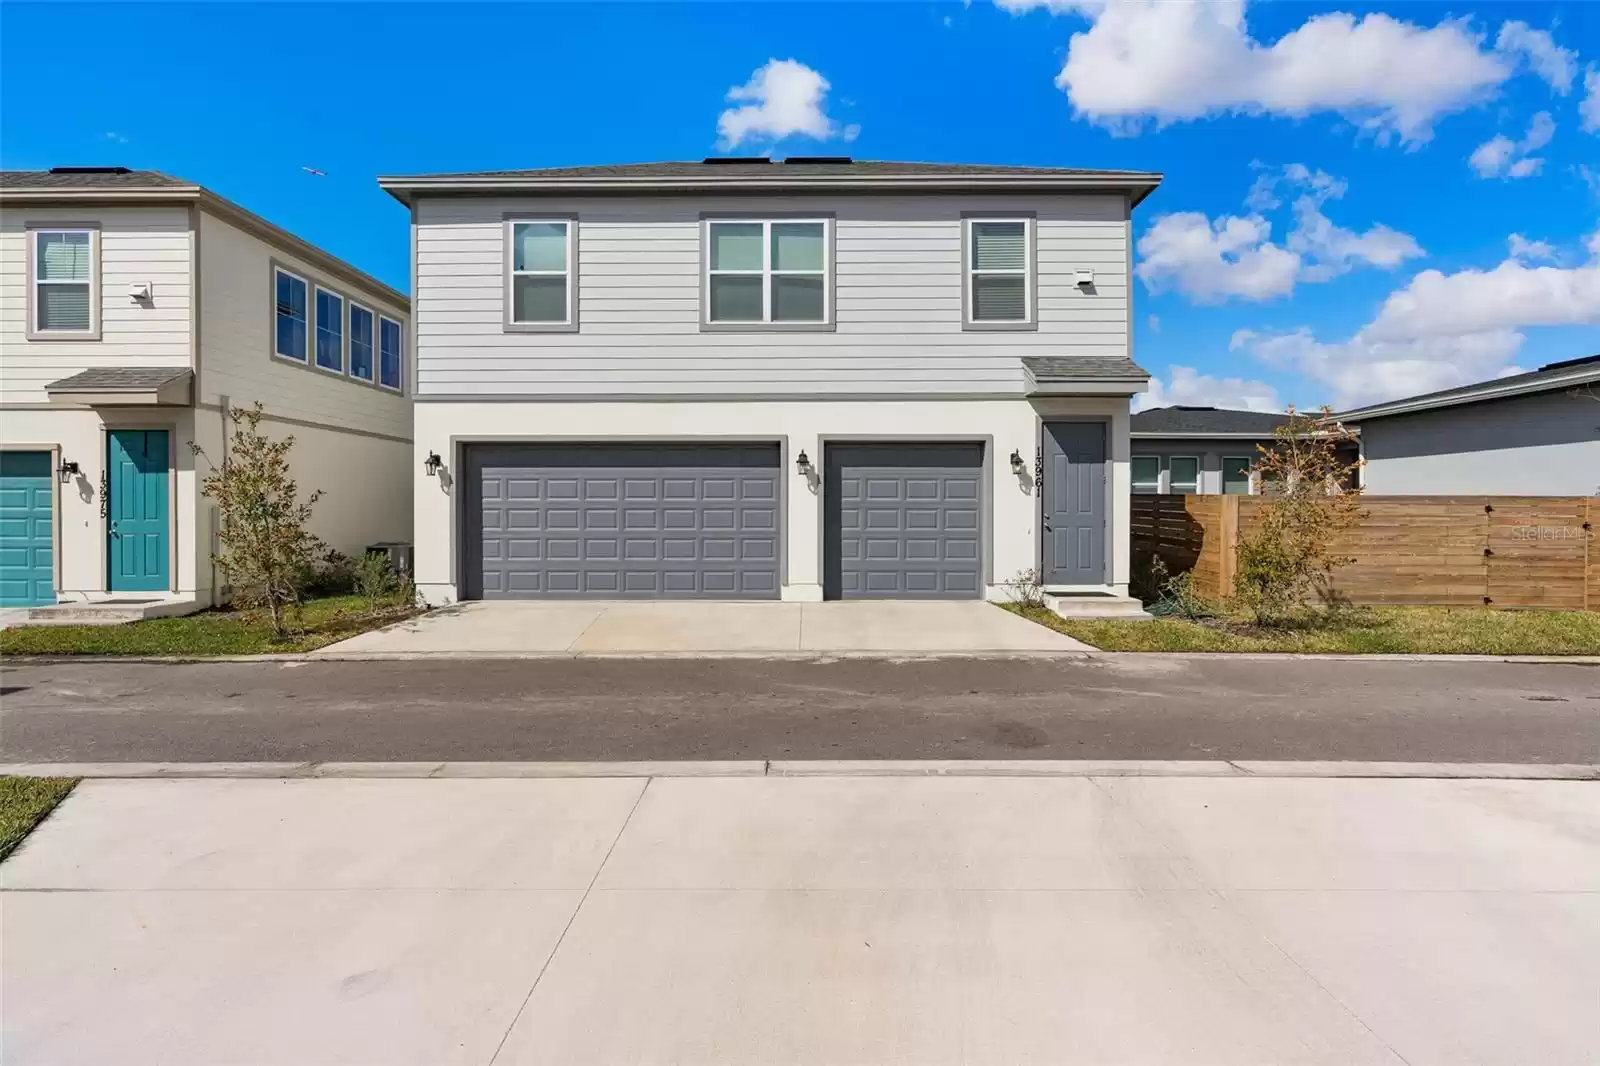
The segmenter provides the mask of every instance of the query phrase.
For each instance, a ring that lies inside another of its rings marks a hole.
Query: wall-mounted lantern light
[[[424,469],[427,476],[436,477],[443,464],[441,457],[435,452],[430,451],[424,463]]]
[[[73,461],[69,461],[63,460],[58,470],[59,479],[62,484],[67,484],[80,474],[80,463]]]
[[[1019,450],[1015,450],[1011,453],[1010,460],[1010,465],[1015,475],[1022,476],[1025,471],[1025,463],[1021,455]]]
[[[806,452],[802,449],[799,453],[796,459],[797,472],[802,476],[809,476],[812,471],[812,464]]]

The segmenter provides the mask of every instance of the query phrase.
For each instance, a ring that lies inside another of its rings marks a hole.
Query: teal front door
[[[164,430],[117,430],[108,434],[108,587],[111,592],[169,590],[169,477],[168,432]]]
[[[9,607],[50,605],[56,602],[54,584],[53,473],[51,452],[0,451],[0,606]]]

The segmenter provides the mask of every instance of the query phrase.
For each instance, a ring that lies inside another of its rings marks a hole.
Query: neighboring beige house
[[[812,156],[380,178],[380,185],[412,209],[416,322],[416,578],[428,600],[631,597],[784,599],[1004,597],[1004,583],[1037,566],[1051,589],[1125,603],[1129,566],[1129,400],[1149,382],[1131,354],[1131,212],[1160,182],[1159,174],[1071,169],[876,162]]]
[[[410,307],[405,295],[204,188],[158,172],[108,168],[59,168],[49,171],[0,173],[0,607],[115,601],[151,613],[180,613],[217,602],[222,583],[211,560],[218,517],[198,486],[207,461],[190,453],[194,441],[214,463],[224,455],[225,407],[263,403],[271,432],[295,435],[294,470],[302,492],[322,489],[312,529],[332,547],[351,554],[374,542],[411,539]]]

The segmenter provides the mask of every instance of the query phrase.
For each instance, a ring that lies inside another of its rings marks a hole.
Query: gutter
[[[1160,185],[1161,174],[1105,174],[1043,176],[991,175],[906,175],[877,177],[856,175],[823,176],[802,175],[753,178],[742,176],[674,175],[627,177],[479,177],[461,176],[429,177],[379,176],[379,187],[409,206],[417,196],[481,195],[499,193],[563,194],[696,193],[849,192],[1071,192],[1094,191],[1130,193],[1131,206],[1136,206]]]

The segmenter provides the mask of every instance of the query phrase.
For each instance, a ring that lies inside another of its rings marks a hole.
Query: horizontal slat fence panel
[[[1363,519],[1339,540],[1334,552],[1351,560],[1335,572],[1330,598],[1357,605],[1483,606],[1564,610],[1600,610],[1600,551],[1593,526],[1600,502],[1591,497],[1365,496],[1362,501]],[[1134,573],[1147,573],[1150,557],[1159,556],[1172,573],[1192,572],[1198,592],[1219,601],[1231,594],[1238,540],[1252,532],[1265,501],[1255,497],[1133,495],[1131,504]]]

